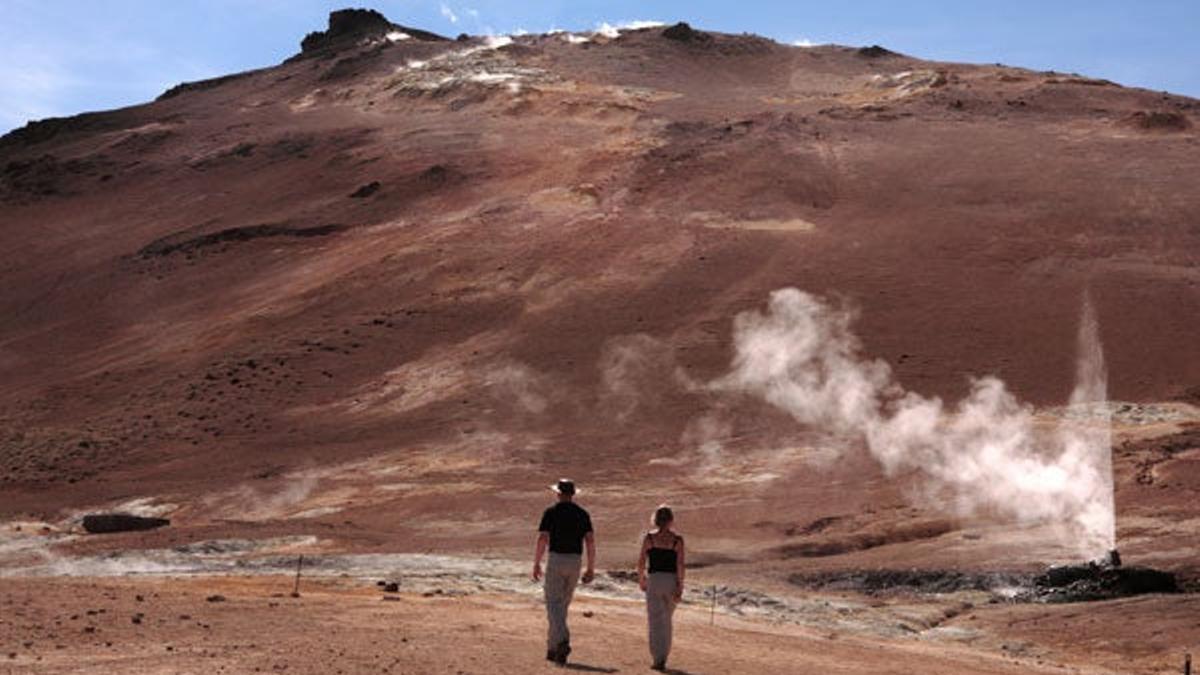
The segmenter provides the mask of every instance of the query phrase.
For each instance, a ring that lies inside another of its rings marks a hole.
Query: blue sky
[[[993,63],[1082,73],[1131,85],[1200,97],[1200,0],[1085,1],[1009,0],[1004,2],[859,0],[852,2],[718,2],[705,0],[648,2],[579,0],[395,0],[326,2],[319,0],[0,0],[0,133],[21,125],[27,120],[116,107],[150,100],[175,83],[275,64],[298,50],[298,42],[307,31],[323,29],[328,11],[350,5],[374,7],[396,22],[449,35],[561,29],[589,31],[604,21],[613,24],[638,20],[687,21],[697,27],[728,32],[752,32],[784,42],[805,41],[854,45],[875,44],[929,59]]]

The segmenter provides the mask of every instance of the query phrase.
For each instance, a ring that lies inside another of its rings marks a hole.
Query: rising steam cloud
[[[798,423],[862,441],[888,473],[914,470],[926,476],[936,490],[950,495],[958,510],[966,515],[982,511],[1003,514],[1022,522],[1054,524],[1064,544],[1091,558],[1113,548],[1115,539],[1108,421],[1098,425],[1064,422],[1053,433],[1037,432],[1032,407],[1017,400],[998,377],[973,378],[970,393],[953,407],[901,388],[887,363],[862,356],[858,338],[849,330],[854,314],[832,306],[805,292],[790,288],[772,292],[766,312],[752,311],[739,314],[734,325],[735,355],[731,372],[712,384],[715,389],[752,394],[789,413]],[[1072,404],[1102,404],[1106,397],[1106,376],[1094,312],[1086,301],[1080,329],[1076,388],[1071,398]]]

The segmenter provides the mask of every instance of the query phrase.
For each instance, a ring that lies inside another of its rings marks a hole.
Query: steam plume
[[[887,363],[862,357],[859,341],[850,328],[854,315],[795,288],[772,292],[766,312],[750,311],[736,316],[734,328],[735,354],[730,374],[713,383],[714,388],[752,394],[789,413],[798,423],[862,441],[889,474],[909,469],[923,473],[937,490],[950,493],[959,511],[966,515],[980,511],[1005,514],[1021,522],[1056,524],[1062,542],[1084,556],[1095,557],[1113,547],[1114,529],[1109,431],[1065,421],[1054,433],[1037,434],[1032,407],[1017,400],[996,376],[972,379],[970,393],[953,407],[901,388]],[[1097,403],[1105,400],[1105,374],[1094,312],[1086,302],[1079,337],[1078,381],[1071,403]]]

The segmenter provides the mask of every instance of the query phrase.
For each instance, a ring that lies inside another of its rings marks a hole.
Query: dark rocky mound
[[[665,38],[681,42],[703,42],[711,40],[711,36],[701,31],[694,30],[687,22],[679,22],[663,30],[661,34]]]
[[[1169,572],[1141,567],[1117,567],[1091,563],[1084,565],[1056,566],[1033,578],[1030,588],[1017,597],[1022,600],[1045,602],[1073,602],[1103,600],[1152,593],[1175,593],[1180,591],[1175,576]]]
[[[1123,567],[1109,563],[1094,562],[1081,565],[1055,566],[1038,575],[1009,572],[968,572],[952,570],[856,570],[792,575],[788,581],[799,586],[823,590],[856,592],[871,595],[883,595],[896,593],[917,594],[934,594],[964,591],[982,591],[993,593],[997,599],[1019,602],[1077,602],[1103,600],[1153,593],[1175,593],[1180,591],[1175,576],[1168,572],[1141,567]]]
[[[11,131],[0,138],[0,150],[12,145],[32,145],[44,142],[61,135],[72,133],[101,132],[119,129],[128,124],[129,120],[125,118],[116,111],[84,113],[68,117],[53,117],[31,121],[24,126]]]
[[[71,194],[81,187],[88,179],[95,178],[111,179],[112,174],[107,172],[114,169],[114,163],[102,155],[80,158],[60,159],[48,153],[40,156],[27,159],[10,161],[0,168],[0,202],[23,202],[56,195]]]
[[[862,47],[857,50],[857,55],[867,58],[878,58],[896,55],[895,52],[878,45],[872,45],[870,46]]]
[[[425,31],[406,27],[393,23],[377,11],[365,9],[344,9],[330,12],[327,30],[311,32],[302,40],[300,57],[316,56],[354,45],[365,39],[381,37],[392,31],[399,31],[407,34],[414,39],[428,41],[443,41],[447,38]]]
[[[1124,121],[1128,126],[1147,131],[1163,131],[1168,132],[1185,131],[1191,127],[1191,122],[1182,113],[1171,111],[1137,111],[1126,117]]]
[[[1003,588],[1021,587],[1028,582],[1028,577],[1019,574],[1007,573],[968,572],[952,570],[923,570],[919,569],[899,570],[855,570],[793,575],[788,579],[791,583],[807,588],[835,591],[850,591],[874,595],[890,593],[911,593],[926,594],[949,593],[961,591],[993,591]]]
[[[366,198],[376,193],[380,188],[382,184],[378,181],[373,181],[363,185],[350,195],[351,198],[361,199],[362,198]]]
[[[145,517],[121,513],[113,513],[109,514],[89,514],[84,517],[82,523],[84,529],[89,533],[95,534],[150,530],[169,525],[170,519]]]
[[[224,243],[243,242],[261,238],[274,237],[306,238],[331,235],[344,230],[344,226],[335,224],[298,228],[281,225],[265,224],[252,226],[230,228],[207,234],[181,240],[175,234],[151,242],[138,251],[138,255],[143,257],[164,256],[179,252],[187,252],[206,247]]]
[[[227,83],[238,80],[253,74],[257,71],[248,71],[208,79],[181,83],[170,88],[155,99],[157,101],[167,100],[175,97],[183,93],[197,91],[202,91],[214,88]]]

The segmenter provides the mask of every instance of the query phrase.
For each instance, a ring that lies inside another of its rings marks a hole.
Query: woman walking
[[[682,596],[685,566],[684,543],[683,538],[672,530],[673,522],[673,511],[665,504],[656,509],[652,518],[653,527],[643,538],[638,564],[639,585],[646,595],[650,649],[654,670],[665,671],[672,638],[672,614]]]

